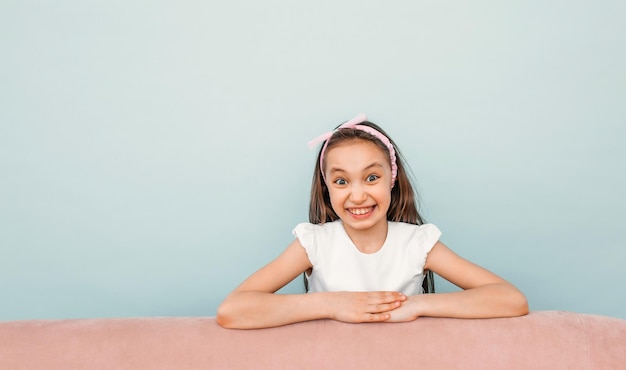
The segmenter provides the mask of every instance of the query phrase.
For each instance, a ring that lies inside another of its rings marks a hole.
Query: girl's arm
[[[217,323],[223,327],[245,329],[271,327],[311,320],[327,318],[349,322],[358,322],[369,321],[374,322],[387,320],[390,316],[388,312],[398,307],[407,298],[399,292],[333,292],[298,294],[273,294],[278,290],[295,278],[312,267],[304,249],[296,238],[280,256],[253,274],[232,292],[219,307],[217,313]]]
[[[441,242],[437,242],[428,255],[424,269],[430,270],[463,289],[463,291],[447,293],[427,294],[422,294],[409,297],[400,309],[392,312],[390,321],[409,321],[421,316],[464,318],[487,318],[520,316],[528,313],[528,304],[524,295],[514,286],[498,276],[487,270],[460,257]]]

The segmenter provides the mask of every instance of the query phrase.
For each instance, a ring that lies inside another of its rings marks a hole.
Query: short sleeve
[[[316,228],[317,226],[310,223],[300,223],[294,228],[292,232],[294,236],[298,239],[300,243],[304,248],[312,265],[315,265],[317,252],[316,241]]]
[[[420,260],[421,266],[425,265],[427,256],[434,246],[439,240],[442,234],[438,227],[433,224],[424,224],[419,226],[418,231],[418,242],[420,254]]]

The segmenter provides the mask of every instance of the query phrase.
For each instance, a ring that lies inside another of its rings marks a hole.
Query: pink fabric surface
[[[413,322],[400,324],[347,324],[326,320],[314,321],[261,330],[230,330],[219,327],[213,318],[146,318],[18,321],[0,323],[0,369],[309,369],[370,369],[393,368],[398,369],[425,368],[448,369],[626,369],[626,320],[594,315],[555,311],[537,311],[518,318],[475,320],[431,318],[421,318]]]

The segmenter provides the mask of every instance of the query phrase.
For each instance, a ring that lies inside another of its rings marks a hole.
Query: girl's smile
[[[370,206],[372,207],[360,208],[348,208],[347,210],[355,216],[369,216],[373,211],[375,206]]]

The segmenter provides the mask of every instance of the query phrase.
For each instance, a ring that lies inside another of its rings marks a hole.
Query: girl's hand
[[[385,322],[406,322],[416,320],[420,316],[419,311],[419,303],[421,295],[408,296],[406,301],[398,308],[390,312],[390,318]]]
[[[330,311],[330,318],[340,321],[352,323],[369,322],[379,322],[388,320],[391,316],[391,312],[398,309],[407,298],[404,294],[397,292],[392,292],[376,291],[374,292],[329,292],[327,301]]]

